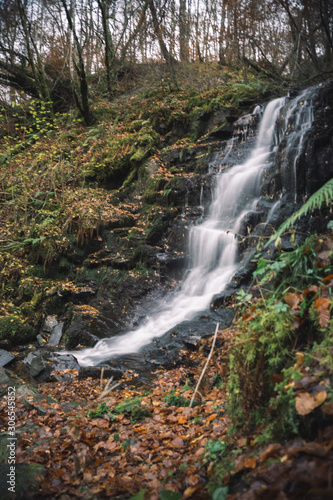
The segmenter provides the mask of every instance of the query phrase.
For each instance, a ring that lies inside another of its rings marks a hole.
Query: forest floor
[[[17,386],[15,415],[17,429],[16,463],[18,489],[16,498],[100,499],[105,498],[143,500],[209,499],[246,500],[269,497],[273,499],[296,498],[332,498],[333,444],[333,425],[320,429],[316,439],[305,440],[299,437],[280,443],[259,444],[263,428],[259,426],[251,432],[236,430],[226,412],[226,381],[228,357],[237,330],[232,328],[218,333],[212,357],[196,395],[193,407],[189,407],[194,388],[203,372],[212,343],[212,338],[200,341],[196,350],[180,352],[180,366],[170,371],[157,371],[148,385],[136,384],[138,374],[129,371],[117,387],[105,394],[106,380],[79,379],[77,371],[67,371],[71,380],[54,383],[42,383],[33,391],[25,386]],[[5,416],[7,400],[3,399],[0,404],[1,415]],[[28,463],[31,470],[19,468]],[[20,488],[20,476],[26,480]],[[1,427],[7,427],[4,419]]]

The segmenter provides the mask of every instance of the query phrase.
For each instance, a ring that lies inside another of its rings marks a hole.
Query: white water
[[[122,355],[136,352],[156,338],[161,336],[181,322],[193,319],[197,313],[208,308],[213,296],[223,290],[238,269],[237,254],[237,241],[235,235],[239,230],[243,217],[250,211],[255,210],[260,194],[260,185],[265,170],[271,166],[275,151],[280,139],[276,131],[276,121],[286,101],[285,97],[270,102],[265,109],[260,126],[256,145],[247,161],[217,176],[216,185],[209,214],[206,221],[199,225],[193,226],[190,232],[190,251],[192,266],[179,291],[166,298],[139,328],[114,338],[100,340],[95,347],[73,353],[81,366],[95,365],[111,359],[114,355]],[[300,99],[295,99],[295,107],[299,105]],[[283,128],[287,129],[287,120]]]

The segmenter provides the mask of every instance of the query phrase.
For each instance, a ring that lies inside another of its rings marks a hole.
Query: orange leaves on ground
[[[320,391],[316,396],[312,396],[310,393],[306,392],[300,393],[296,398],[296,410],[299,414],[304,416],[308,414],[323,403],[326,399],[327,395],[326,391]]]

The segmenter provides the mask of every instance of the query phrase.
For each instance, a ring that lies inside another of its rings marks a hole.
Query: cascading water
[[[114,338],[101,340],[92,348],[82,350],[74,353],[81,366],[95,365],[111,359],[113,357],[137,352],[141,348],[184,321],[193,319],[200,312],[208,307],[214,295],[222,291],[240,266],[237,260],[237,236],[242,220],[248,212],[255,210],[260,196],[261,182],[265,171],[273,165],[275,151],[282,138],[287,134],[287,148],[296,148],[296,158],[302,145],[303,136],[311,124],[312,118],[311,111],[297,118],[299,103],[306,98],[302,95],[288,103],[287,98],[275,99],[267,105],[262,117],[256,144],[248,160],[216,176],[216,185],[208,217],[203,223],[192,227],[189,238],[191,262],[191,267],[179,291],[166,298],[139,328]],[[278,132],[276,124],[282,109],[284,110],[283,122]],[[288,127],[292,119],[298,130],[292,134]],[[226,155],[231,152],[227,147]]]

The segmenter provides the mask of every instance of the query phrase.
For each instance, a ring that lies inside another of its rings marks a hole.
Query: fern
[[[326,183],[319,189],[303,204],[301,208],[289,217],[285,222],[281,224],[277,231],[273,234],[265,246],[269,245],[270,243],[274,241],[290,228],[294,224],[296,220],[310,212],[312,212],[317,208],[321,208],[324,202],[329,203],[333,200],[333,179],[331,179]]]

